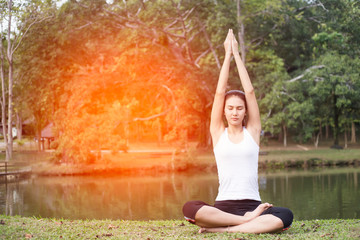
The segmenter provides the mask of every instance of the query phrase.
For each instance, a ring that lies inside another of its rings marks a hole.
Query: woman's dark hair
[[[243,100],[245,104],[245,109],[247,112],[247,104],[245,96],[245,93],[243,91],[239,90],[229,90],[229,91],[225,93],[224,107],[223,109],[225,108],[225,104],[228,98],[232,97],[233,96],[239,97],[239,98]],[[243,126],[246,126],[247,122],[247,117],[245,116],[243,120]]]
[[[229,97],[234,96],[236,96],[243,100],[245,104],[245,108],[247,109],[246,99],[245,97],[245,93],[243,91],[239,90],[231,90],[225,93],[225,98],[224,105],[226,101]]]

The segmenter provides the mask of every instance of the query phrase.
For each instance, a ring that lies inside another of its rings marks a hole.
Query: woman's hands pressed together
[[[238,43],[236,39],[232,29],[229,29],[226,39],[225,38],[224,44],[225,52],[228,54],[232,54],[234,55],[239,54],[238,47]]]
[[[232,46],[234,37],[232,29],[229,29],[227,36],[224,42],[224,46],[226,54],[231,54],[232,52]]]

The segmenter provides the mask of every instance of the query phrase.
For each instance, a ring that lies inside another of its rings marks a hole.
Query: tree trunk
[[[345,127],[344,134],[344,148],[346,149],[348,145],[347,136],[347,127]]]
[[[41,129],[39,124],[36,128],[36,134],[38,141],[38,151],[40,152],[42,151],[42,147],[41,134]]]
[[[339,129],[338,120],[338,116],[335,116],[334,119],[334,125],[335,123],[334,130],[334,146],[338,146],[339,144]]]
[[[0,46],[1,56],[0,54],[1,60],[1,67],[0,71],[1,77],[2,95],[1,102],[1,114],[2,122],[1,120],[2,126],[2,132],[4,139],[6,155],[6,160],[9,160],[8,145],[7,136],[6,117],[6,97],[5,82],[4,63],[5,60],[3,48],[3,41],[0,41]],[[1,25],[1,32],[3,32],[2,23],[0,23]]]
[[[245,27],[242,20],[241,11],[241,5],[240,7],[241,0],[237,0],[237,15],[238,31],[238,35],[240,48],[241,58],[244,64],[245,64],[246,60],[246,53],[245,36]]]
[[[356,129],[355,124],[352,120],[351,127],[351,143],[356,143]]]
[[[334,123],[334,143],[333,147],[335,147],[339,146],[339,110],[337,106],[336,107],[337,99],[337,95],[335,93],[335,86],[333,86],[333,93],[332,91],[333,99],[333,105]]]
[[[285,124],[283,124],[283,143],[284,147],[287,147],[287,129]]]
[[[318,132],[315,137],[315,143],[314,141],[315,148],[318,148],[318,145],[320,136],[320,132]]]
[[[22,118],[20,113],[18,112],[16,112],[17,121],[16,125],[17,129],[17,138],[18,140],[22,140]]]
[[[281,142],[283,142],[283,130],[281,125],[281,130],[278,135],[277,137],[277,141],[280,143]]]
[[[207,114],[204,114],[201,118],[201,122],[204,124],[200,124],[199,129],[198,140],[197,138],[198,143],[197,148],[207,148],[211,146],[211,135],[210,138],[210,142],[209,139],[209,121],[207,117]]]
[[[325,139],[328,140],[329,134],[329,126],[327,123],[325,126]]]
[[[13,105],[12,106],[13,92],[12,90],[13,86],[13,65],[12,61],[9,61],[9,86],[8,93],[9,91],[8,98],[8,140],[8,149],[9,159],[12,159],[13,145],[12,122],[13,120],[12,121]]]
[[[12,124],[12,120],[13,106],[12,102],[13,96],[13,55],[12,51],[11,32],[11,21],[12,13],[11,15],[12,7],[12,0],[8,0],[8,8],[9,14],[8,19],[8,23],[7,44],[8,42],[7,51],[7,58],[9,66],[8,68],[9,72],[8,77],[9,77],[8,82],[8,131],[8,143],[7,147],[8,151],[6,153],[8,154],[7,159],[12,159],[13,145]]]

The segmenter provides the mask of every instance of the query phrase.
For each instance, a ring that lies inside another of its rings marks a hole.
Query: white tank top
[[[237,200],[248,199],[261,201],[258,184],[258,165],[259,147],[245,127],[243,129],[244,132],[243,139],[240,143],[236,144],[230,141],[228,134],[227,127],[222,134],[218,142],[214,148],[214,152],[218,170],[219,182],[219,186],[218,195],[215,201],[230,200]]]

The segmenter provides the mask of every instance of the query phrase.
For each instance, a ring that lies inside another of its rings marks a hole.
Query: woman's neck
[[[243,129],[243,126],[242,125],[238,125],[234,126],[235,125],[229,125],[228,128],[228,133],[231,134],[235,134],[235,135],[239,133],[242,133]]]

